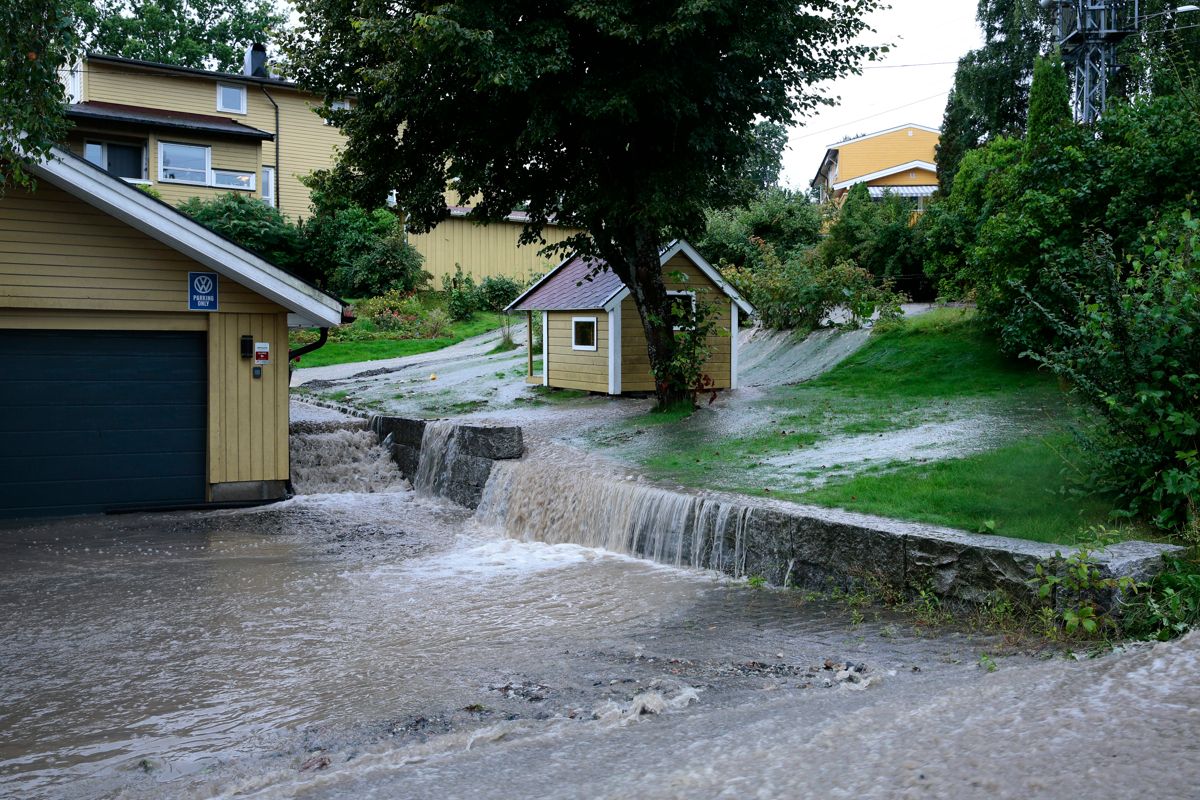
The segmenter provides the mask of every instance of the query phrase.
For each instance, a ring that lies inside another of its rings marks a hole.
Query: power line
[[[959,61],[943,61],[941,62],[931,62],[907,64],[884,64],[864,66],[863,70],[891,69],[913,68],[952,65],[956,65]]]
[[[929,101],[950,94],[948,90],[921,99],[888,109],[860,118],[847,121],[834,127],[804,134],[804,135],[792,138],[792,141],[805,139],[843,129],[847,126],[879,117],[884,115]]]

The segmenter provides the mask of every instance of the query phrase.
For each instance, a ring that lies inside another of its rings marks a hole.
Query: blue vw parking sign
[[[188,309],[192,311],[217,311],[219,307],[218,296],[218,274],[209,272],[188,272]]]

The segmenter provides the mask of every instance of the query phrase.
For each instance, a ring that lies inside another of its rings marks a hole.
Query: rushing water
[[[825,797],[1188,797],[1200,778],[1194,750],[1200,705],[1195,638],[1079,664],[999,657],[994,676],[976,667],[979,653],[1003,647],[999,641],[945,632],[932,637],[884,615],[855,619],[843,606],[747,588],[711,573],[676,568],[609,552],[646,552],[671,563],[697,564],[696,532],[739,525],[737,508],[672,499],[616,474],[588,474],[588,491],[563,489],[582,469],[550,473],[527,467],[497,469],[479,516],[400,487],[369,440],[337,427],[302,434],[317,457],[300,486],[337,488],[254,511],[91,517],[0,530],[0,796],[51,797]]]

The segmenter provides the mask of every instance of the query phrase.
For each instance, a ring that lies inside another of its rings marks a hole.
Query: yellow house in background
[[[850,188],[859,183],[866,183],[873,199],[880,199],[889,193],[916,199],[918,210],[923,210],[928,198],[937,190],[936,149],[941,136],[938,129],[913,124],[909,124],[874,133],[852,138],[829,146],[812,185],[820,191],[821,202],[841,202]]]
[[[243,73],[224,73],[91,53],[63,75],[69,102],[66,114],[74,126],[65,144],[68,149],[127,182],[151,187],[173,206],[193,197],[208,198],[227,191],[244,192],[278,208],[286,216],[295,220],[311,214],[309,192],[300,178],[333,165],[345,136],[320,116],[323,99],[269,73],[264,47],[256,45],[247,50]],[[442,275],[455,273],[456,263],[479,280],[493,274],[524,280],[549,268],[536,246],[517,246],[524,217],[514,213],[505,221],[481,227],[463,218],[470,209],[450,206],[450,217],[428,234],[412,235],[410,241],[421,254],[437,288]],[[551,243],[560,241],[575,231],[548,226],[543,236]]]

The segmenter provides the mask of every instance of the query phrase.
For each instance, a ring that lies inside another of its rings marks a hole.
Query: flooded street
[[[790,591],[759,589],[708,572],[680,569],[595,547],[604,531],[581,531],[578,540],[528,541],[511,531],[537,528],[539,517],[512,470],[499,470],[504,505],[474,513],[412,492],[376,455],[369,438],[313,420],[298,453],[298,489],[316,492],[261,509],[81,518],[0,528],[0,796],[44,798],[272,797],[555,798],[630,797],[1128,797],[1135,787],[1159,797],[1188,797],[1199,779],[1200,687],[1196,638],[1079,663],[1008,654],[999,639],[961,631],[914,627],[913,620]],[[980,668],[982,653],[994,654],[998,672]]]

